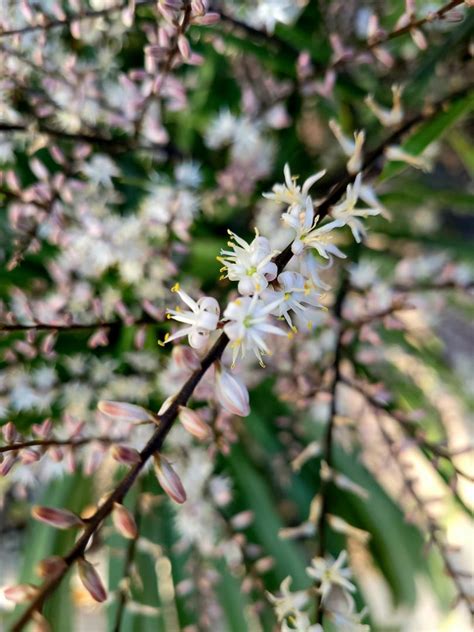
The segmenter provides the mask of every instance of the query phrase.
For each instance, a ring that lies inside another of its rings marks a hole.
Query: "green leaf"
[[[474,90],[467,95],[461,98],[454,100],[447,108],[432,119],[422,124],[417,131],[410,136],[402,145],[402,148],[409,153],[416,156],[420,155],[428,145],[440,138],[447,130],[463,116],[474,109]],[[380,180],[383,181],[392,177],[408,166],[403,163],[390,161],[385,166],[380,176]]]

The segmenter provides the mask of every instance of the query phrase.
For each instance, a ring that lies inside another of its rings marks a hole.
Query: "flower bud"
[[[253,521],[254,517],[254,512],[249,510],[245,510],[233,516],[230,521],[232,527],[237,530],[241,530],[245,529],[251,525]]]
[[[21,462],[26,465],[36,462],[40,459],[40,455],[36,450],[29,448],[25,448],[21,450],[20,458]]]
[[[206,439],[210,434],[210,428],[201,417],[198,412],[184,406],[180,406],[179,411],[179,419],[186,431],[200,440]]]
[[[216,371],[215,394],[218,401],[224,409],[232,414],[245,417],[250,413],[249,400],[249,394],[247,389],[243,383],[238,378],[227,371],[220,365],[216,363]]]
[[[72,527],[81,526],[84,524],[80,517],[68,510],[62,510],[54,508],[41,506],[33,506],[31,513],[32,517],[37,520],[59,529],[67,529]]]
[[[0,476],[6,476],[10,471],[16,462],[17,461],[17,457],[15,455],[11,454],[7,454],[7,455],[0,464]]]
[[[50,418],[44,420],[41,424],[33,424],[32,429],[35,435],[37,435],[41,439],[48,439],[52,432],[53,424]]]
[[[5,442],[8,444],[14,443],[18,437],[18,433],[14,424],[10,421],[2,426],[2,432]]]
[[[141,461],[140,453],[135,449],[131,447],[124,445],[113,445],[110,451],[112,458],[121,463],[125,465],[133,465]]]
[[[140,406],[123,402],[111,401],[102,401],[104,400],[98,402],[98,410],[105,415],[111,417],[132,423],[156,421],[156,416],[150,411]]]
[[[180,34],[178,38],[178,48],[181,54],[184,59],[189,59],[191,55],[191,49],[189,43],[187,39],[184,35]]]
[[[137,528],[134,517],[126,507],[118,503],[114,503],[114,508],[112,512],[112,520],[115,527],[122,536],[129,539],[135,539],[138,534]]]
[[[83,558],[78,560],[78,571],[81,582],[94,600],[100,602],[104,602],[107,598],[107,593],[103,585],[102,580],[92,564]]]
[[[38,587],[34,586],[30,584],[21,584],[17,585],[8,587],[3,590],[4,597],[8,600],[13,602],[19,604],[26,602],[34,598],[38,591]]]
[[[35,611],[32,615],[32,621],[31,632],[51,632],[51,628],[45,617],[39,612]]]
[[[157,413],[159,417],[160,416],[163,415],[170,406],[175,398],[174,394],[165,399]]]
[[[51,556],[40,561],[36,567],[36,572],[39,577],[45,578],[53,576],[59,573],[66,568],[67,564],[63,558],[59,556]]]
[[[210,12],[201,16],[197,16],[192,19],[193,24],[204,26],[208,26],[216,24],[220,19],[220,15],[214,12]]]
[[[180,504],[184,503],[186,500],[186,493],[180,479],[167,460],[161,455],[155,452],[154,459],[154,467],[157,478],[163,490],[171,499]]]

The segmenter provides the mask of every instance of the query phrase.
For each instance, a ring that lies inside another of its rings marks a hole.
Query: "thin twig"
[[[61,324],[51,323],[17,324],[4,324],[0,323],[0,334],[5,332],[10,333],[29,331],[46,331],[69,332],[103,328],[110,329],[119,328],[125,326],[139,326],[144,325],[157,324],[157,321],[148,316],[143,316],[129,323],[120,320],[104,322],[102,321],[97,321],[90,323],[65,323]]]
[[[126,437],[120,438],[114,438],[110,436],[98,436],[96,437],[86,437],[74,440],[72,439],[66,440],[54,439],[38,440],[34,439],[26,441],[11,443],[4,446],[0,446],[0,453],[4,453],[21,450],[30,447],[40,447],[45,448],[57,446],[64,446],[73,448],[76,448],[95,442],[107,444],[115,443],[119,443],[126,440]]]

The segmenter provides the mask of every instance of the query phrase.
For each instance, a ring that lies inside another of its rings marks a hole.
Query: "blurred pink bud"
[[[198,412],[184,406],[180,406],[179,411],[179,419],[186,431],[200,440],[203,440],[210,436],[210,428],[201,417]]]
[[[45,617],[39,612],[35,611],[32,615],[32,619],[31,632],[51,632],[51,628]]]
[[[71,36],[75,39],[79,40],[81,37],[81,26],[80,22],[77,20],[70,23],[70,30]]]
[[[184,503],[186,500],[186,493],[180,479],[167,460],[161,455],[155,452],[154,459],[154,466],[156,475],[161,486],[165,492],[171,499],[180,504]]]
[[[231,520],[231,524],[234,529],[239,530],[245,529],[252,524],[254,517],[253,511],[245,510],[233,516]]]
[[[51,434],[53,426],[51,419],[46,419],[40,424],[33,424],[32,428],[33,432],[37,436],[42,439],[47,439]]]
[[[271,570],[274,566],[274,560],[272,557],[268,556],[266,557],[260,558],[255,564],[255,569],[257,573],[262,574],[263,574]]]
[[[41,455],[36,451],[33,449],[29,448],[25,448],[21,450],[20,457],[21,462],[26,465],[36,462],[39,460]]]
[[[220,19],[220,15],[214,12],[210,12],[204,15],[197,16],[192,19],[193,24],[204,26],[208,26],[216,24]]]
[[[132,423],[136,423],[156,421],[156,416],[150,411],[140,406],[123,402],[111,401],[105,401],[103,400],[98,402],[98,410],[105,415],[111,417],[120,419]]]
[[[13,443],[18,439],[18,433],[15,426],[10,420],[9,422],[2,426],[2,434],[6,443],[8,444]]]
[[[199,358],[195,351],[191,348],[186,346],[175,346],[172,351],[172,358],[174,362],[180,369],[193,371],[199,369],[201,365]]]
[[[66,562],[62,557],[58,556],[51,556],[40,561],[36,568],[36,572],[40,577],[45,578],[53,576],[64,570],[67,566]]]
[[[54,348],[57,338],[57,332],[52,332],[47,334],[42,341],[41,346],[41,352],[47,356],[51,354]]]
[[[107,593],[100,577],[93,565],[81,557],[78,562],[78,566],[79,576],[84,586],[94,600],[100,602],[104,602],[107,598]]]
[[[216,363],[216,369],[215,394],[218,401],[225,410],[235,415],[246,417],[250,413],[249,400],[249,394],[245,385],[236,377],[222,367],[222,365]]]
[[[99,328],[89,339],[87,344],[89,348],[93,349],[102,346],[107,346],[109,341],[108,336],[107,330],[104,328]]]
[[[416,46],[421,50],[426,50],[428,46],[428,43],[423,33],[420,29],[411,29],[410,32],[411,37]]]
[[[62,510],[50,507],[38,506],[34,506],[31,511],[32,517],[37,520],[59,529],[67,529],[73,527],[80,526],[84,524],[80,517],[68,510]]]
[[[13,602],[19,604],[23,603],[32,599],[37,595],[38,589],[37,587],[30,584],[18,584],[20,585],[12,586],[8,587],[3,590],[4,597],[8,600]]]
[[[16,456],[12,454],[7,454],[7,455],[0,464],[0,476],[6,476],[10,471],[17,460]]]
[[[192,0],[191,5],[192,12],[194,15],[198,15],[202,16],[206,11],[206,7],[203,1],[204,0]]]
[[[178,48],[180,52],[184,59],[188,60],[191,56],[191,49],[189,43],[187,39],[184,35],[180,34],[178,37]]]
[[[111,449],[111,456],[117,461],[123,464],[128,465],[132,465],[141,461],[140,453],[135,449],[131,447],[124,445],[114,445]]]
[[[135,539],[138,534],[136,523],[134,517],[126,507],[118,503],[114,503],[114,508],[112,512],[112,517],[113,523],[118,532],[124,537],[130,539]]]

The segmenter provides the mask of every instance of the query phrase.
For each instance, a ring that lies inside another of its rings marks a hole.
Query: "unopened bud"
[[[113,524],[119,533],[126,538],[131,539],[135,539],[138,534],[137,527],[133,516],[126,507],[118,503],[114,503],[114,507],[112,515]]]
[[[135,449],[131,447],[123,445],[113,445],[110,451],[112,457],[117,461],[123,464],[128,465],[132,465],[141,461],[140,453]]]
[[[30,584],[21,584],[17,585],[8,587],[3,590],[4,597],[8,600],[18,604],[24,603],[34,598],[38,592],[38,587],[34,586]]]
[[[184,59],[189,59],[191,55],[191,49],[189,43],[187,39],[184,35],[180,34],[178,38],[178,48],[180,52]]]
[[[0,464],[0,476],[6,476],[10,471],[16,462],[17,461],[17,457],[15,455],[11,454],[7,454],[7,455]]]
[[[62,510],[54,508],[41,506],[33,506],[31,513],[32,517],[37,520],[59,529],[67,529],[73,527],[81,526],[84,524],[80,517],[68,510]]]
[[[107,593],[99,575],[92,564],[83,558],[78,560],[78,570],[80,579],[86,589],[94,600],[100,602],[104,602],[107,598]]]
[[[237,530],[242,530],[247,528],[253,522],[254,516],[253,511],[245,510],[233,516],[230,522],[233,528]]]
[[[249,394],[245,385],[235,376],[234,376],[220,365],[216,364],[216,375],[215,390],[216,398],[223,408],[232,414],[245,417],[250,413],[249,400]]]
[[[204,26],[208,26],[216,24],[220,19],[220,15],[214,12],[210,12],[201,16],[197,16],[192,19],[193,24]]]
[[[179,412],[179,419],[186,431],[200,440],[206,439],[210,434],[210,428],[201,417],[198,412],[186,407],[180,405]]]
[[[7,444],[14,443],[18,437],[18,433],[14,424],[11,421],[6,423],[6,424],[2,426],[2,432],[4,439]]]
[[[157,478],[163,490],[171,499],[180,504],[184,503],[186,500],[186,493],[179,477],[165,457],[157,453],[154,456],[154,465]]]
[[[62,557],[58,556],[51,556],[40,561],[36,568],[36,572],[40,577],[45,578],[53,576],[60,573],[65,569],[67,565],[65,561]]]
[[[21,450],[20,456],[21,462],[26,465],[36,462],[40,459],[40,454],[36,451],[30,448],[25,448]]]
[[[32,615],[32,619],[31,632],[51,632],[51,628],[45,617],[39,612],[35,611]]]
[[[111,401],[99,401],[98,406],[99,411],[105,415],[111,417],[132,423],[151,422],[156,421],[156,416],[150,411],[140,406],[123,402]]]
[[[255,569],[257,573],[262,574],[263,574],[269,571],[273,568],[274,564],[274,560],[272,557],[268,556],[266,557],[260,558],[255,564]]]

